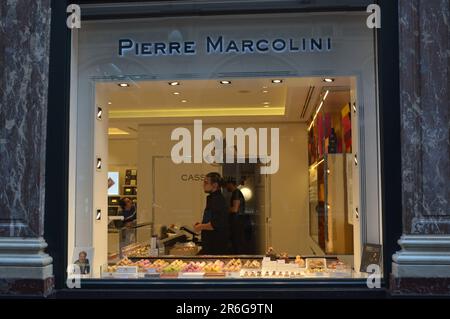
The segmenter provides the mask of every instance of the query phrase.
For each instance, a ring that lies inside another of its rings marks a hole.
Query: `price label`
[[[119,266],[116,272],[122,274],[137,274],[138,272],[138,267],[136,266]]]

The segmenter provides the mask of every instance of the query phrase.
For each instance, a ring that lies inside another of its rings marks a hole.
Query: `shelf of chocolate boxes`
[[[287,254],[276,255],[269,251],[262,260],[255,259],[239,258],[235,258],[227,260],[206,258],[199,260],[189,260],[189,258],[177,259],[165,259],[161,258],[152,260],[148,258],[133,260],[126,257],[122,259],[114,265],[107,266],[107,271],[103,273],[103,277],[118,278],[144,278],[148,277],[169,278],[290,278],[313,277],[330,277],[351,276],[351,268],[337,258],[328,260],[324,258],[303,258],[297,255],[294,260],[289,258]]]

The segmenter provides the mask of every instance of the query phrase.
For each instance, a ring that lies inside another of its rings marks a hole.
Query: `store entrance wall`
[[[185,226],[192,229],[195,223],[201,221],[205,204],[205,196],[202,186],[204,176],[210,172],[217,172],[222,175],[221,167],[217,165],[205,164],[174,164],[171,158],[166,156],[156,156],[152,155],[152,171],[153,177],[151,185],[151,190],[154,195],[152,202],[148,202],[152,199],[143,197],[143,206],[147,208],[150,203],[152,207],[151,223],[155,226],[151,233],[161,235],[161,227],[174,224],[180,227]],[[143,180],[143,191],[146,192],[149,180]],[[143,156],[145,157],[148,153],[144,151]],[[139,243],[144,239],[138,238]],[[141,177],[145,179],[145,175]]]

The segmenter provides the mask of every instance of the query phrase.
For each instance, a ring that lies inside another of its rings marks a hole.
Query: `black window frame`
[[[364,280],[342,279],[323,280],[309,279],[283,281],[267,279],[253,280],[185,280],[181,281],[165,280],[112,280],[98,279],[82,280],[82,289],[67,289],[66,284],[66,266],[68,250],[68,189],[70,104],[70,76],[71,48],[70,31],[66,26],[66,7],[73,2],[69,0],[52,0],[49,81],[46,154],[45,237],[48,244],[47,252],[52,256],[56,291],[63,296],[96,297],[100,290],[111,296],[126,294],[141,296],[185,297],[187,293],[192,297],[239,297],[254,296],[283,298],[296,296],[321,297],[359,297],[363,296],[382,297],[389,291],[392,256],[399,248],[397,242],[402,232],[400,126],[399,54],[398,41],[398,0],[380,0],[376,1],[360,0],[312,0],[246,1],[219,2],[195,1],[190,5],[186,5],[186,1],[146,1],[148,11],[141,8],[142,1],[92,0],[77,0],[82,7],[82,20],[121,19],[148,17],[270,13],[299,12],[365,11],[368,2],[378,3],[382,9],[382,27],[376,30],[378,81],[381,163],[384,275],[381,289],[368,289]],[[126,8],[114,6],[119,2],[137,5]],[[82,6],[88,3],[90,8]]]

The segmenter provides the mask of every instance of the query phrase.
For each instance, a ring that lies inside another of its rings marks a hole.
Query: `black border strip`
[[[247,0],[239,1],[233,0],[197,1],[130,1],[111,0],[107,1],[96,0],[92,1],[88,0],[79,0],[82,10],[82,16],[84,20],[107,19],[142,18],[165,16],[194,16],[209,15],[270,13],[309,12],[350,11],[360,11],[365,9],[374,0],[267,0],[263,1],[253,0]]]
[[[48,246],[47,251],[53,259],[53,271],[55,279],[55,289],[62,289],[65,285],[67,256],[68,208],[68,179],[69,157],[70,91],[70,59],[71,53],[70,32],[66,25],[66,8],[68,4],[66,0],[51,0],[51,25],[50,48],[49,84],[47,124],[46,159],[44,236]]]
[[[401,167],[400,108],[399,63],[399,39],[398,0],[379,0],[382,9],[381,28],[377,31],[378,57],[379,120],[380,128],[381,172],[383,243],[384,278],[388,283],[392,268],[392,255],[401,248],[396,244],[402,233],[402,216]]]

